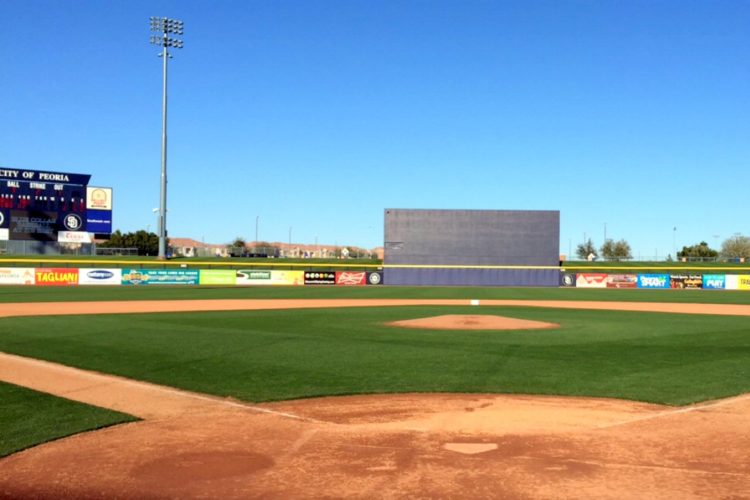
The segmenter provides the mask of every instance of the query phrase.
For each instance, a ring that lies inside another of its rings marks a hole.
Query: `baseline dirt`
[[[134,414],[145,420],[51,442],[0,460],[0,498],[414,498],[750,498],[750,395],[699,405],[677,408],[606,399],[487,395],[419,394],[325,398],[252,405],[9,355],[0,355],[0,379],[73,399]],[[466,304],[470,301],[354,301],[185,301],[0,305],[0,316],[101,313],[371,306],[375,305]],[[637,304],[507,301],[481,301],[483,305],[533,305],[539,307],[573,307],[712,314],[750,315],[750,306],[715,306],[690,304]]]

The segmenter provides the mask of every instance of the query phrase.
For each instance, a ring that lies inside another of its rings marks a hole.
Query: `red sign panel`
[[[341,272],[336,272],[336,285],[365,285],[367,273],[363,271],[361,272],[343,271]]]
[[[609,275],[607,281],[607,288],[637,288],[637,275],[623,274],[625,275]]]
[[[585,288],[607,288],[607,274],[597,273],[584,273],[582,274],[577,274],[576,279],[576,287]]]
[[[79,269],[57,268],[37,268],[35,271],[35,284],[38,286],[68,286],[77,285],[78,283]]]

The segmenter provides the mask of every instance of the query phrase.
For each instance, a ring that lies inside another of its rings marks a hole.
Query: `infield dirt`
[[[421,394],[338,397],[252,405],[4,354],[0,358],[0,379],[60,396],[137,415],[144,420],[47,443],[0,460],[0,497],[13,498],[303,498],[336,497],[359,498],[750,498],[750,395],[704,404],[678,408],[607,399],[487,395]],[[192,302],[163,301],[146,303],[126,302],[58,304],[64,314],[209,310]],[[210,301],[218,310],[299,307],[341,307],[340,301],[284,302],[253,301],[254,307]],[[49,304],[3,304],[0,315],[55,314]],[[750,314],[750,306],[721,307],[688,305],[707,314]],[[634,309],[631,302],[626,310],[686,312],[680,304],[642,304],[649,309]],[[397,305],[394,301],[356,302],[360,305]],[[567,307],[595,308],[568,302]],[[524,301],[511,301],[516,305],[531,305]],[[618,304],[601,303],[614,310]]]

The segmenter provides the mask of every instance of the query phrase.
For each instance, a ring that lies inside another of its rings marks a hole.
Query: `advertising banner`
[[[691,274],[689,275],[670,275],[670,288],[677,289],[698,289],[702,288],[703,280],[702,275],[697,275]]]
[[[597,273],[580,273],[576,275],[576,287],[585,288],[607,288],[607,274]]]
[[[0,268],[0,285],[34,285],[35,281],[35,268]]]
[[[108,210],[87,210],[87,221],[86,223],[87,231],[93,233],[112,234],[112,211]]]
[[[122,269],[122,285],[195,285],[199,283],[199,270],[177,270],[168,269],[162,270],[140,269]]]
[[[336,273],[329,271],[305,271],[304,274],[304,285],[335,285],[336,281]]]
[[[383,283],[383,273],[381,272],[368,272],[367,275],[367,284],[370,285],[379,285]]]
[[[565,287],[576,287],[576,275],[571,273],[561,273],[560,278],[560,286]]]
[[[750,290],[750,275],[738,275],[737,278],[737,289],[742,290]]]
[[[116,285],[121,285],[122,281],[122,269],[93,269],[84,268],[79,269],[78,280],[78,285],[107,285],[111,286]]]
[[[9,240],[9,230],[6,228],[0,228],[0,241],[5,241]]]
[[[338,285],[352,286],[365,285],[366,283],[367,273],[364,271],[342,271],[336,272],[335,279],[335,284]]]
[[[702,276],[702,289],[726,289],[726,276],[724,275],[707,274]]]
[[[91,243],[92,241],[89,233],[81,231],[58,231],[58,242],[71,243]]]
[[[614,274],[612,275],[608,275],[606,282],[606,288],[637,288],[638,282],[637,275],[631,274]]]
[[[725,289],[730,290],[738,290],[739,288],[739,276],[737,275],[726,275],[725,278]]]
[[[654,289],[665,289],[670,288],[670,276],[666,274],[639,274],[637,277],[637,288]]]
[[[10,216],[9,217],[10,212],[9,211],[0,209],[0,228],[5,228],[6,230],[9,226]]]
[[[87,195],[86,200],[86,207],[87,209],[112,211],[112,188],[95,187],[87,186],[86,191]]]
[[[35,286],[73,286],[78,285],[79,269],[63,268],[35,268]]]
[[[236,272],[233,270],[200,270],[199,281],[199,285],[210,285],[233,286],[236,284]]]
[[[238,270],[236,273],[236,284],[240,286],[263,285],[304,285],[303,271],[259,270]]]

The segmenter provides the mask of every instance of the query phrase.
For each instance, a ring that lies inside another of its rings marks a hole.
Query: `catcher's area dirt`
[[[306,498],[314,497],[383,498],[407,497],[528,498],[750,498],[750,395],[681,408],[604,399],[487,395],[421,394],[327,398],[258,405],[247,404],[9,355],[0,355],[0,379],[73,399],[134,414],[145,420],[50,442],[0,460],[0,498]],[[7,304],[0,306],[0,315],[21,315],[132,312],[153,311],[307,307],[332,307],[329,301],[283,303],[263,301],[167,301],[70,304]],[[572,302],[482,301],[483,304],[597,308],[716,314],[750,315],[750,306],[588,303]],[[395,301],[359,301],[355,305],[400,305]],[[405,301],[408,305],[431,303],[468,304],[464,301]]]

